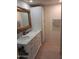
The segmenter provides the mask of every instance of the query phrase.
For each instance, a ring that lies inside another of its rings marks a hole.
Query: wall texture
[[[61,20],[61,4],[58,4],[56,5],[45,6],[44,9],[45,21],[44,19],[45,25],[45,39],[52,39],[52,33],[53,29],[52,31],[53,27],[53,24],[52,26],[53,20]]]
[[[44,42],[44,10],[42,6],[38,6],[36,7],[32,7],[31,10],[32,24],[32,30],[37,31],[37,30],[41,30],[42,32],[42,42]]]
[[[42,7],[38,6],[39,7],[31,7],[31,16],[32,26],[32,30],[36,30],[34,31],[38,30],[41,30],[41,26],[42,16]]]

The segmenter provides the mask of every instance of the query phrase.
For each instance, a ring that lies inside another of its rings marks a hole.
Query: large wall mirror
[[[26,9],[19,7],[17,7],[17,33],[24,32],[31,28],[31,22],[30,15],[30,11]]]

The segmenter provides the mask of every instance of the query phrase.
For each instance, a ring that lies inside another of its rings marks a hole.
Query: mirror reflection
[[[31,24],[30,15],[30,11],[19,7],[17,7],[17,33],[23,32],[23,33],[29,29],[31,28]]]
[[[17,25],[18,29],[20,27],[28,26],[29,24],[28,17],[28,13],[21,12],[17,12]]]

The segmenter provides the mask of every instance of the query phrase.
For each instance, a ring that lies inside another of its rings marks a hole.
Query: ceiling
[[[60,3],[59,0],[31,0],[34,2],[29,2],[29,0],[21,0],[33,6],[36,5],[46,5],[59,4]]]

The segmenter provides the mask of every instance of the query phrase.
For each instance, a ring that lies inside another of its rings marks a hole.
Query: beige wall
[[[61,4],[59,4],[55,5],[45,6],[44,9],[45,21],[44,19],[45,23],[45,26],[44,24],[45,28],[45,39],[52,39],[52,33],[53,29],[52,31],[53,27],[52,24],[53,20],[56,20],[54,19],[58,20],[57,19],[60,20],[61,20]]]

